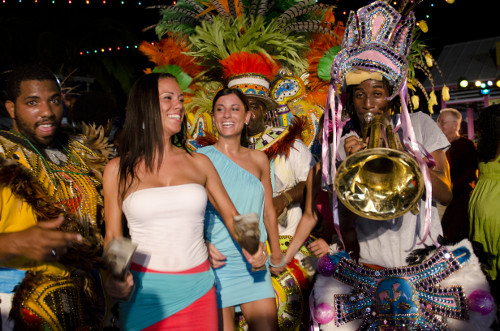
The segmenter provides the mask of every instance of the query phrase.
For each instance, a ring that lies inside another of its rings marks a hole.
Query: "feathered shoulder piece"
[[[291,125],[287,127],[288,132],[280,139],[274,143],[264,150],[269,160],[271,160],[280,155],[288,157],[293,144],[297,139],[302,139],[301,136],[306,126],[306,118],[302,117],[295,116]]]
[[[72,247],[69,247],[67,253],[61,256],[59,262],[65,266],[89,271],[95,267],[102,250],[102,246],[98,241],[98,236],[93,233],[93,227],[85,227],[77,220],[57,205],[45,192],[25,167],[13,160],[7,159],[0,155],[0,187],[8,187],[16,198],[26,201],[31,207],[36,216],[38,221],[41,222],[56,218],[60,215],[64,216],[65,220],[59,229],[62,231],[80,233],[84,239],[82,243],[73,243]]]
[[[203,147],[213,145],[217,142],[217,137],[212,133],[208,132],[204,132],[204,134],[203,136],[199,136],[196,138],[196,142],[198,146]]]
[[[101,181],[102,181],[102,175],[106,164],[112,154],[112,147],[108,139],[105,134],[103,126],[88,125],[82,122],[82,143],[94,153],[88,153],[85,157],[87,165],[95,177]]]

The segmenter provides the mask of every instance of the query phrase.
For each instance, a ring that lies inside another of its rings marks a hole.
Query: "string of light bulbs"
[[[134,50],[138,48],[138,45],[127,45],[123,46],[119,46],[100,48],[88,50],[83,50],[79,51],[79,55],[90,55],[97,54],[114,52],[128,50]]]

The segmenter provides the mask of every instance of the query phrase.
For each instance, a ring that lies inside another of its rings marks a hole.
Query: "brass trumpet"
[[[338,168],[334,184],[339,200],[350,210],[358,215],[369,219],[380,220],[388,220],[396,218],[410,211],[414,214],[418,214],[418,203],[424,191],[424,182],[422,173],[418,164],[412,156],[404,152],[398,135],[393,132],[392,126],[387,118],[381,114],[367,113],[364,119],[363,142],[369,136],[369,141],[366,149],[353,154],[344,160]]]

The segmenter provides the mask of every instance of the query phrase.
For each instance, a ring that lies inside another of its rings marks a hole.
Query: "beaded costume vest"
[[[103,199],[99,191],[102,184],[88,166],[88,158],[98,158],[97,154],[85,145],[77,139],[69,138],[66,144],[59,143],[60,152],[47,150],[43,151],[48,157],[43,156],[42,151],[32,145],[23,137],[9,131],[0,131],[0,152],[7,158],[16,160],[26,168],[49,197],[53,199],[56,205],[78,219],[86,229],[84,236],[89,233],[89,227],[97,229],[102,220]],[[96,234],[100,231],[90,231]]]

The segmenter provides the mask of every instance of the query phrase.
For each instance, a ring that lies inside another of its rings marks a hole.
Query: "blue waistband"
[[[185,308],[206,294],[214,285],[215,278],[212,269],[205,272],[190,274],[174,274],[154,273],[131,271],[134,278],[135,288],[135,292],[128,302],[120,302],[120,327],[125,330],[141,330],[162,320],[176,313]]]
[[[13,269],[9,268],[0,267],[0,293],[12,293],[17,285],[21,283],[24,278],[26,274],[26,270]]]

